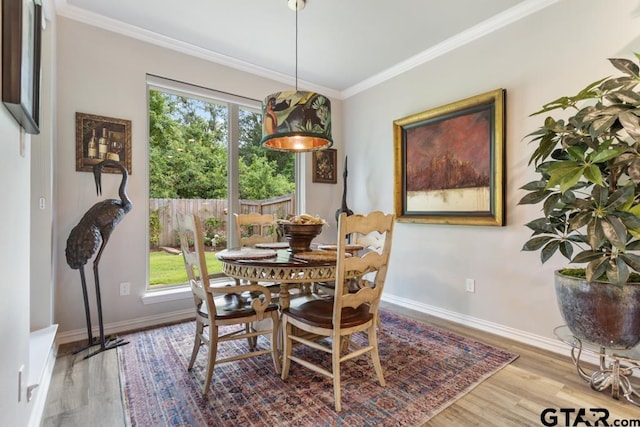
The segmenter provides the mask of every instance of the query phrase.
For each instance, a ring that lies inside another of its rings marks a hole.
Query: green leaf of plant
[[[571,204],[575,203],[576,199],[576,197],[574,191],[566,191],[565,193],[561,194],[561,202],[565,204]],[[576,190],[579,187],[575,187]]]
[[[640,256],[626,252],[619,255],[620,258],[635,271],[640,272]]]
[[[570,223],[570,230],[577,230],[587,225],[592,218],[594,214],[590,211],[582,211],[577,214],[571,218]]]
[[[524,225],[532,230],[537,234],[548,233],[553,234],[557,234],[556,230],[547,218],[539,218],[529,222]]]
[[[605,274],[608,261],[608,258],[603,255],[601,257],[593,260],[587,265],[585,273],[586,273],[586,281],[592,281],[598,278],[604,274]]]
[[[532,204],[536,204],[543,200],[550,194],[553,192],[548,190],[544,190],[542,191],[537,191],[530,193],[526,195],[520,200],[518,204],[521,205]]]
[[[636,228],[634,229],[629,229],[628,232],[630,235],[637,239],[640,239],[640,228]]]
[[[594,139],[599,137],[610,129],[617,119],[616,115],[608,117],[604,117],[594,120],[593,124],[590,130],[590,134]]]
[[[583,263],[590,262],[596,259],[602,258],[602,253],[591,250],[587,250],[581,252],[575,256],[576,257],[571,260],[572,263]]]
[[[633,240],[633,241],[627,244],[627,254],[628,252],[629,251],[635,251],[640,250],[640,240]]]
[[[562,241],[559,246],[559,249],[563,256],[564,255],[567,259],[571,260],[571,259],[573,252],[573,245],[568,241]]]
[[[606,274],[609,281],[613,284],[620,285],[624,285],[627,281],[630,273],[628,268],[626,264],[620,259],[616,259],[615,262],[606,264]]]
[[[638,93],[632,90],[621,90],[615,93],[618,99],[622,102],[633,105],[639,105],[640,103],[640,93]]]
[[[639,67],[633,61],[623,58],[610,58],[609,60],[612,65],[620,71],[630,76],[637,78],[639,77]]]
[[[613,216],[608,216],[600,222],[605,238],[614,246],[622,250],[625,248],[627,237],[626,227],[623,224],[617,217]]]
[[[608,79],[601,84],[600,89],[605,93],[610,93],[611,91],[622,90],[619,88],[625,88],[627,84],[628,84],[630,80],[634,80],[633,78],[625,75],[626,76],[622,76]]]
[[[577,162],[583,162],[585,157],[586,147],[580,146],[571,146],[566,149],[566,150],[569,155],[571,159]]]
[[[540,249],[542,247],[551,240],[554,238],[551,236],[539,236],[531,239],[524,244],[522,248],[523,251],[532,251]]]
[[[606,149],[597,152],[590,156],[589,160],[593,163],[603,163],[608,161],[623,154],[628,149],[624,148],[614,148],[612,149]]]
[[[544,202],[543,207],[543,211],[546,217],[547,216],[551,216],[553,211],[556,209],[561,207],[562,206],[558,203],[561,198],[561,194],[559,193],[554,193],[549,196]]]
[[[532,181],[526,184],[519,188],[521,189],[529,191],[542,190],[546,187],[546,181],[544,180],[535,180],[537,181]]]
[[[587,234],[590,247],[595,250],[599,248],[604,238],[604,233],[602,229],[601,220],[594,217],[589,223],[587,227]]]
[[[562,173],[562,170],[573,169],[582,165],[576,161],[572,161],[564,161],[552,162],[547,168],[546,172],[550,174],[555,173]]]
[[[620,122],[627,133],[632,137],[637,140],[640,136],[640,117],[629,111],[626,111],[618,115]]]
[[[560,191],[563,193],[569,189],[576,185],[576,184],[580,179],[583,175],[585,167],[578,167],[565,174],[562,178],[560,184]],[[551,183],[551,178],[550,181]]]
[[[584,244],[588,244],[588,241],[585,235],[581,234],[572,234],[566,237],[569,241]]]
[[[608,211],[612,211],[626,204],[629,199],[633,199],[635,187],[631,182],[623,187],[618,189],[610,196],[606,202],[606,206]]]
[[[541,255],[541,260],[543,264],[554,255],[557,250],[559,246],[560,242],[559,240],[551,240],[547,245],[542,248]]]
[[[588,165],[584,170],[584,175],[587,180],[597,185],[601,186],[605,185],[602,180],[602,175],[599,167],[595,165]]]
[[[633,213],[621,211],[618,211],[614,214],[619,217],[624,224],[627,229],[640,229],[640,218]]]
[[[606,206],[609,197],[609,193],[607,188],[602,186],[594,186],[592,190],[592,194],[593,200],[598,207]]]
[[[627,169],[627,172],[629,176],[636,185],[640,183],[640,158],[636,157],[630,162],[630,163]]]

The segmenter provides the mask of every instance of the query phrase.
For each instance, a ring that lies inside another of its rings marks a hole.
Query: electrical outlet
[[[466,279],[466,291],[471,293],[475,292],[475,280],[471,279]]]
[[[130,294],[130,282],[124,282],[120,283],[120,296],[125,296]]]

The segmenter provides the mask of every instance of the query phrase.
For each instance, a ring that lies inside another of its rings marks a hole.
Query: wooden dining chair
[[[208,347],[208,356],[203,394],[207,395],[213,375],[215,365],[271,353],[276,372],[280,374],[280,364],[277,349],[279,323],[278,306],[271,301],[271,295],[268,289],[260,285],[212,286],[209,279],[205,256],[201,220],[192,214],[184,215],[179,214],[178,219],[181,248],[188,277],[194,298],[196,319],[196,331],[193,349],[188,368],[192,369],[200,348],[203,344]],[[223,342],[247,339],[249,351],[222,358],[217,358],[218,345]],[[255,346],[258,337],[270,335],[270,349],[259,350]],[[271,328],[256,330],[252,323],[271,318]]]
[[[247,246],[251,247],[258,243],[270,243],[278,241],[276,217],[271,214],[252,213],[244,214],[240,214],[234,213],[234,220],[240,247]]]
[[[380,385],[385,385],[378,349],[376,326],[380,301],[385,281],[390,253],[395,216],[376,211],[367,215],[357,214],[349,216],[344,213],[339,216],[335,295],[316,299],[282,310],[281,320],[283,331],[283,356],[282,379],[287,380],[291,361],[333,379],[335,411],[341,411],[340,365],[347,360],[369,353]],[[346,256],[345,246],[347,241],[346,236],[351,233],[365,235],[376,232],[384,236],[384,244],[381,251],[363,251],[360,255]],[[331,354],[331,370],[318,365],[309,359],[294,354],[293,349],[294,342]],[[367,345],[359,347],[348,337],[359,332],[366,332]],[[346,287],[347,280],[356,280],[358,289],[356,292],[349,292]],[[330,337],[330,343],[326,345],[312,338],[308,338],[310,333],[317,337]]]

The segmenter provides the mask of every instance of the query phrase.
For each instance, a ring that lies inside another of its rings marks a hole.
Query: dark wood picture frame
[[[506,91],[502,88],[394,121],[394,142],[395,176],[394,203],[397,220],[401,222],[501,226],[505,223],[504,205],[505,113]]]
[[[42,7],[33,0],[2,0],[2,101],[19,124],[30,134],[39,134],[40,84],[42,17]]]
[[[324,149],[324,150],[313,151],[312,164],[312,182],[317,183],[326,183],[337,184],[337,149]]]
[[[108,117],[76,112],[76,171],[92,172],[94,165],[107,158],[118,161],[127,169],[129,175],[133,174],[131,156],[131,121],[129,120]],[[116,168],[104,168],[105,173],[121,173]]]

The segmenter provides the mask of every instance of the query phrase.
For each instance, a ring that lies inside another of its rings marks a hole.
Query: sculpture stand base
[[[640,407],[640,393],[631,382],[635,369],[640,370],[640,360],[633,356],[626,356],[624,350],[615,350],[602,347],[587,348],[582,341],[571,334],[566,326],[558,327],[554,332],[561,341],[571,346],[571,358],[580,377],[590,384],[591,388],[601,392],[610,388],[612,397],[617,400],[624,398],[629,402]],[[581,357],[584,351],[590,352],[599,355],[599,368],[590,373],[582,366]]]
[[[108,350],[130,343],[121,338],[110,338],[106,340],[104,347],[103,345],[97,350],[90,353],[86,355],[83,359],[87,359],[95,355]]]
[[[115,337],[108,337],[105,342],[103,347],[99,338],[93,338],[92,342],[73,351],[72,354],[75,355],[95,346],[101,346],[99,349],[92,352],[84,356],[83,359],[87,359],[95,355],[104,351],[124,345],[128,344],[129,342],[123,339]]]

